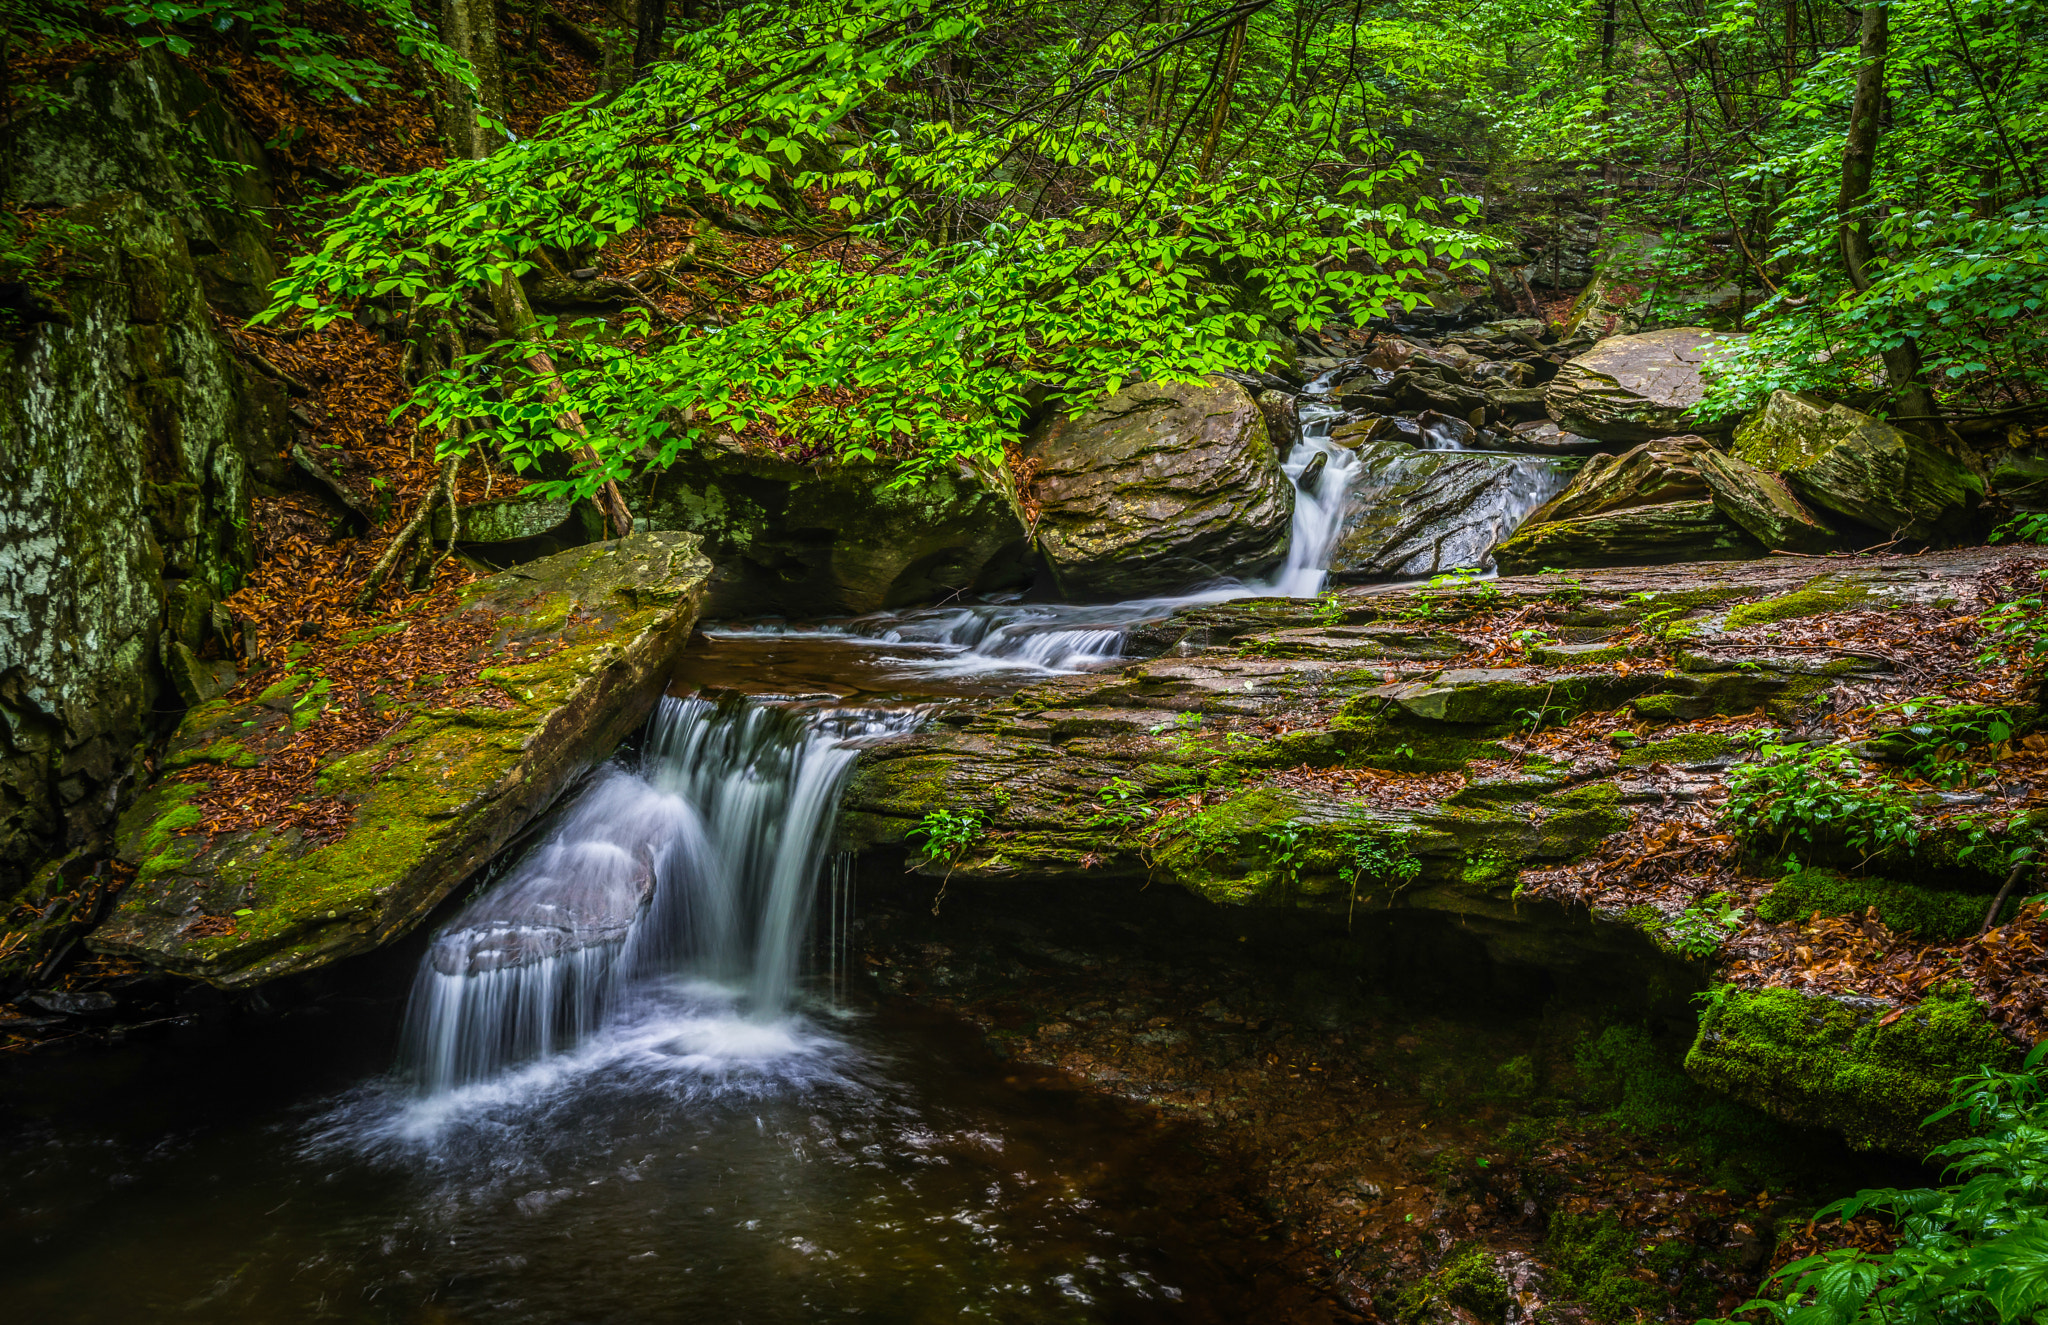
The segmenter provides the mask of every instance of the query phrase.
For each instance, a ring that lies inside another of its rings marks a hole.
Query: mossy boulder
[[[1703,328],[1674,328],[1633,335],[1612,336],[1563,366],[1549,386],[1545,404],[1551,419],[1567,432],[1608,441],[1638,442],[1665,436],[1715,430],[1721,421],[1702,417],[1698,411],[1705,390],[1701,367],[1717,348],[1745,339],[1738,335],[1718,334]]]
[[[1801,921],[1817,913],[1823,916],[1861,916],[1872,910],[1885,925],[1906,935],[1933,942],[1953,942],[1975,933],[1989,905],[1983,895],[1975,893],[1934,888],[1882,878],[1846,876],[1829,869],[1809,868],[1779,880],[1756,908],[1757,918],[1773,923]]]
[[[1801,503],[1782,478],[1732,455],[1707,448],[1694,457],[1696,467],[1720,512],[1767,548],[1803,552],[1822,552],[1839,546],[1843,540],[1837,532]]]
[[[1781,988],[1748,990],[1723,988],[1704,1016],[1685,1068],[1692,1078],[1786,1121],[1839,1131],[1852,1146],[1921,1156],[1949,1134],[1921,1127],[1924,1120],[1948,1101],[1952,1079],[1987,1066],[2008,1066],[2020,1055],[1967,993],[1945,990],[1893,1019],[1890,1004],[1861,997],[1831,997]]]
[[[1020,584],[1026,564],[1027,534],[1002,486],[979,474],[947,469],[898,487],[896,467],[880,462],[801,463],[734,444],[712,444],[686,453],[648,480],[645,493],[634,500],[636,528],[686,530],[700,535],[715,568],[703,612],[710,618],[780,615],[811,617],[855,615]]]
[[[1503,574],[1521,574],[1547,567],[1578,568],[1647,566],[1677,561],[1748,560],[1766,555],[1768,550],[1732,521],[1710,500],[1692,500],[1634,507],[1542,523],[1532,520],[1494,550],[1495,562]]]
[[[370,950],[407,932],[642,722],[664,689],[698,613],[710,571],[694,534],[644,534],[561,553],[470,585],[455,613],[489,613],[492,631],[475,658],[505,660],[478,673],[488,693],[443,709],[394,701],[389,733],[372,745],[324,764],[317,791],[344,807],[344,827],[334,841],[310,841],[294,827],[209,834],[193,798],[200,784],[174,778],[148,789],[119,823],[120,851],[137,875],[88,945],[227,987],[250,986]],[[170,764],[272,758],[287,746],[295,717],[320,695],[321,678],[297,671],[254,697],[195,709],[172,742]]]
[[[1036,469],[1031,491],[1041,512],[1036,528],[1039,547],[1062,591],[1074,598],[1130,598],[1175,591],[1228,575],[1253,576],[1279,563],[1288,549],[1294,497],[1257,404],[1240,384],[1220,377],[1196,384],[1145,382],[1126,387],[1074,419],[1061,412],[1034,431],[1022,450]]]
[[[1801,393],[1779,391],[1736,431],[1735,454],[1752,465],[1781,474],[1792,490],[1809,503],[1879,532],[1930,542],[1956,542],[1974,532],[1985,485],[1957,459],[1935,444],[1849,408]]]

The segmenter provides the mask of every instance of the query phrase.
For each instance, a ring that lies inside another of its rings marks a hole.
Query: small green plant
[[[1525,653],[1535,648],[1554,647],[1560,643],[1557,637],[1539,627],[1529,627],[1513,631],[1510,637],[1516,649]]]
[[[1486,572],[1475,568],[1460,567],[1433,576],[1428,582],[1430,588],[1437,589],[1452,589],[1472,598],[1481,606],[1490,608],[1500,603],[1505,597],[1496,580]]]
[[[1285,885],[1298,882],[1302,869],[1309,863],[1310,845],[1305,831],[1300,824],[1289,822],[1268,829],[1263,835],[1263,844],[1277,879]]]
[[[2012,1322],[2039,1320],[2048,1306],[2048,1099],[2044,1099],[2043,1066],[2048,1044],[2032,1049],[2018,1072],[1988,1067],[1955,1083],[1952,1102],[1926,1120],[1930,1124],[1960,1116],[1974,1135],[1935,1148],[1929,1159],[1946,1162],[1951,1184],[1929,1189],[1868,1189],[1821,1209],[1814,1218],[1851,1220],[1868,1211],[1883,1215],[1897,1233],[1892,1249],[1874,1253],[1857,1246],[1838,1247],[1788,1264],[1766,1282],[1779,1297],[1760,1296],[1738,1308],[1741,1313],[1761,1312],[1780,1325],[1892,1325],[1907,1322]]]
[[[1717,892],[1694,902],[1666,923],[1663,930],[1663,940],[1668,947],[1689,957],[1702,958],[1713,955],[1729,935],[1741,928],[1741,907],[1729,902],[1727,892]]]
[[[2037,543],[2048,543],[2048,513],[2033,513],[2015,516],[1998,527],[1989,535],[1989,542],[1996,543],[2009,540]]]
[[[1974,782],[1976,767],[1964,756],[1973,747],[1998,745],[2012,737],[2016,726],[2010,713],[2000,708],[1977,705],[1955,705],[1915,699],[1887,707],[1909,723],[1905,728],[1877,735],[1869,744],[1905,766],[1907,773],[1947,790]]]
[[[945,861],[946,869],[932,907],[932,913],[937,916],[952,870],[972,852],[987,834],[987,821],[979,809],[970,808],[961,811],[935,810],[927,813],[918,824],[907,831],[906,837],[922,839],[925,864]]]
[[[2012,664],[2031,677],[2039,678],[2048,673],[2048,593],[2037,591],[1998,603],[1978,619],[1987,643],[1978,660],[1980,665]],[[2039,578],[2048,582],[2048,571],[2042,571]]]
[[[1894,796],[1851,786],[1861,775],[1862,764],[1843,747],[1800,744],[1762,746],[1757,760],[1730,770],[1730,795],[1721,816],[1754,849],[1776,837],[1775,850],[1782,854],[1796,841],[1810,848],[1846,847],[1864,852],[1862,864],[1885,853],[1908,855],[1921,844],[1921,824],[1910,808]]]
[[[1347,930],[1353,918],[1360,885],[1388,887],[1390,906],[1394,895],[1419,879],[1422,866],[1405,842],[1397,838],[1354,831],[1342,838],[1344,857],[1337,876],[1349,889]]]
[[[1346,617],[1346,612],[1336,591],[1331,589],[1319,596],[1313,615],[1317,623],[1326,626],[1342,625]]]
[[[1561,703],[1553,704],[1546,701],[1535,705],[1514,709],[1513,718],[1517,725],[1532,736],[1548,725],[1563,725],[1570,720],[1571,706]]]
[[[1546,595],[1548,599],[1569,608],[1575,606],[1586,597],[1587,592],[1582,580],[1557,568],[1546,568],[1540,573],[1547,577],[1559,577],[1559,584]]]
[[[1198,712],[1189,711],[1178,714],[1171,720],[1151,726],[1148,730],[1153,736],[1169,733],[1190,732],[1200,727],[1204,721],[1204,715]]]
[[[1119,833],[1128,832],[1153,817],[1156,811],[1147,802],[1144,788],[1139,784],[1123,777],[1114,777],[1097,792],[1102,809],[1085,821],[1085,827],[1113,829]]]

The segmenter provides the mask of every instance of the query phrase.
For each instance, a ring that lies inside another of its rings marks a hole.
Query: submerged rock
[[[1779,391],[1738,430],[1735,446],[1737,455],[1757,468],[1779,472],[1793,490],[1812,504],[1883,533],[1930,542],[1954,541],[1970,534],[1984,485],[1954,457],[1936,445],[1845,406],[1800,393]]]
[[[1456,567],[1486,568],[1494,546],[1515,530],[1525,512],[1568,482],[1570,462],[1473,452],[1416,449],[1400,440],[1369,441],[1357,448],[1363,467],[1352,488],[1353,497],[1332,555],[1330,574],[1341,581],[1423,577]]]
[[[856,615],[1012,585],[1022,579],[1027,535],[1006,494],[979,476],[945,471],[902,487],[891,487],[892,466],[862,462],[809,465],[730,447],[711,446],[685,453],[655,478],[633,507],[638,527],[696,532],[715,567],[704,610],[712,618],[778,615],[817,617]]]
[[[1040,548],[1062,591],[1074,598],[1129,598],[1170,592],[1225,575],[1254,576],[1276,565],[1287,553],[1294,489],[1281,470],[1261,411],[1241,385],[1221,378],[1203,384],[1141,383],[1127,387],[1075,419],[1059,413],[1030,436],[1023,454],[1038,466],[1031,492],[1041,509],[1036,531]]]
[[[1700,368],[1716,348],[1742,338],[1698,328],[1679,328],[1610,338],[1564,365],[1547,389],[1546,406],[1551,419],[1568,432],[1604,440],[1636,442],[1711,429],[1715,421],[1700,418],[1697,411],[1705,390]]]
[[[203,783],[174,777],[149,788],[120,822],[120,851],[137,874],[89,945],[224,986],[249,986],[370,950],[407,932],[644,720],[664,688],[695,621],[711,570],[694,535],[670,532],[640,535],[565,552],[468,586],[450,620],[480,613],[491,629],[471,660],[491,659],[473,688],[434,708],[390,697],[391,728],[368,747],[325,763],[315,786],[339,811],[338,834],[323,842],[273,825],[211,835],[194,800]],[[166,755],[165,767],[256,766],[285,756],[298,729],[317,719],[327,680],[293,671],[259,695],[204,706],[188,715]]]

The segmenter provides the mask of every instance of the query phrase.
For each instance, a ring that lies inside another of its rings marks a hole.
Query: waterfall
[[[686,973],[739,986],[749,1015],[765,1019],[785,1011],[794,995],[809,932],[813,897],[835,820],[839,795],[863,739],[905,731],[922,719],[920,710],[797,709],[758,702],[668,698],[652,719],[637,769],[607,765],[502,881],[475,899],[435,936],[417,974],[404,1030],[402,1062],[431,1093],[484,1079],[510,1066],[579,1044],[615,1015],[636,986]]]

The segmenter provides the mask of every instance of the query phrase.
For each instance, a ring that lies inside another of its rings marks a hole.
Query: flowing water
[[[317,1001],[300,1016],[193,1029],[70,1069],[58,1063],[0,1087],[11,1152],[0,1161],[0,1259],[11,1320],[452,1321],[1245,1320],[1308,1301],[1281,1267],[1259,1261],[1229,1175],[1193,1158],[1172,1129],[1137,1120],[995,1061],[965,1032],[846,1002],[846,936],[858,919],[850,872],[825,859],[841,788],[862,747],[927,721],[932,697],[989,691],[1115,659],[1131,626],[1186,606],[1253,594],[1314,595],[1361,477],[1357,454],[1327,439],[1334,411],[1304,397],[1305,437],[1285,462],[1298,486],[1289,558],[1263,580],[1221,580],[1183,595],[1108,605],[990,603],[885,614],[807,631],[764,625],[715,631],[739,695],[666,698],[637,751],[599,768],[528,849],[425,942],[400,1024],[393,1000]],[[777,651],[796,639],[830,640],[833,659]]]

